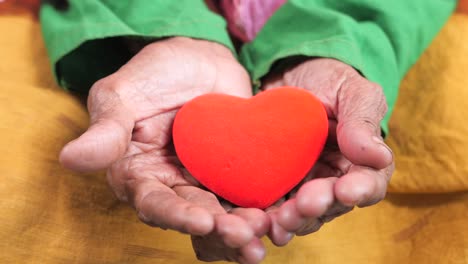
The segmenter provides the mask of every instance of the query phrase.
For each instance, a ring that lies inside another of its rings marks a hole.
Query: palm
[[[137,54],[125,65],[115,73],[97,82],[91,90],[88,99],[88,106],[91,118],[91,126],[82,136],[65,146],[61,154],[61,162],[69,168],[81,171],[87,171],[108,168],[107,178],[112,188],[121,200],[127,201],[136,209],[141,220],[153,226],[175,230],[185,233],[214,237],[219,250],[228,251],[232,248],[241,248],[245,252],[238,252],[232,257],[247,256],[253,250],[264,249],[255,237],[257,233],[260,237],[268,222],[267,215],[251,210],[227,214],[215,195],[200,188],[198,184],[183,168],[175,154],[173,145],[171,128],[177,111],[183,104],[197,96],[208,93],[223,93],[243,97],[252,96],[249,76],[227,48],[215,43],[184,38],[171,38],[148,45]],[[262,226],[251,225],[253,215],[260,222]],[[204,242],[195,246],[208,254]],[[264,257],[258,255],[250,258],[257,261]]]
[[[365,79],[351,67],[341,62],[330,59],[308,59],[286,70],[278,75],[268,76],[264,83],[263,89],[271,89],[277,86],[295,86],[305,88],[321,100],[327,112],[329,120],[329,134],[327,143],[319,159],[306,177],[287,197],[286,201],[280,206],[273,206],[269,211],[273,224],[269,236],[276,245],[285,245],[291,238],[290,234],[305,235],[318,230],[323,223],[349,211],[356,205],[361,206],[368,206],[384,198],[387,184],[393,170],[393,165],[391,153],[380,138],[380,122],[386,111],[386,103],[381,88]]]
[[[129,200],[136,209],[141,220],[151,225],[178,230],[182,232],[193,234],[206,234],[206,223],[199,224],[192,222],[194,217],[203,218],[204,214],[221,214],[226,212],[214,195],[201,189],[197,181],[186,172],[175,153],[171,138],[171,126],[177,109],[165,113],[156,115],[136,123],[129,146],[123,158],[112,165],[108,172],[109,182],[118,196],[123,200]],[[178,218],[178,208],[186,211],[185,217],[191,221],[185,222]],[[163,197],[172,199],[161,199]]]
[[[333,177],[340,177],[345,174],[346,174],[352,164],[349,160],[347,160],[339,150],[337,146],[325,146],[325,147],[321,156],[303,182],[318,178]]]

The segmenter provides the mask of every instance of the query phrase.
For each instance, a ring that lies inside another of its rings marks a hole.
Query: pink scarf
[[[267,21],[274,13],[279,8],[288,0],[206,0],[209,7],[215,11],[223,15],[227,22],[229,32],[234,36],[244,42],[248,42],[254,39],[256,35],[261,29]]]

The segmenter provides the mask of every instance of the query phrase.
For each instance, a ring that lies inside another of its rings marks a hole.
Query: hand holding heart
[[[385,194],[386,184],[392,170],[392,156],[379,137],[379,123],[385,111],[385,100],[380,88],[359,76],[352,68],[334,60],[316,59],[308,61],[269,79],[264,88],[289,85],[306,88],[323,101],[330,123],[329,140],[322,155],[297,192],[293,190],[285,203],[272,206],[265,211],[250,208],[235,208],[226,213],[229,205],[221,204],[212,193],[204,190],[185,170],[176,156],[172,145],[171,128],[176,113],[185,103],[202,94],[218,93],[247,98],[252,95],[249,76],[227,48],[215,43],[185,38],[171,38],[148,45],[118,71],[96,83],[91,90],[87,101],[92,124],[84,134],[64,147],[60,156],[61,164],[78,171],[107,170],[108,181],[118,198],[131,204],[136,210],[141,220],[153,226],[172,229],[191,234],[194,248],[200,260],[231,260],[247,263],[259,263],[266,253],[260,238],[267,233],[275,244],[282,245],[288,242],[292,233],[305,234],[316,229],[323,222],[355,205],[364,206],[378,201]]]
[[[271,75],[264,83],[263,89],[267,90],[286,85],[303,87],[319,98],[325,106],[329,121],[329,130],[328,141],[320,158],[301,185],[288,195],[289,199],[279,206],[274,206],[268,209],[269,214],[272,221],[272,227],[269,233],[271,240],[278,245],[284,245],[291,239],[294,234],[305,235],[318,230],[323,223],[349,211],[356,205],[360,207],[372,205],[383,199],[386,193],[387,186],[394,169],[392,152],[384,143],[381,137],[380,123],[387,110],[386,100],[380,87],[364,78],[353,68],[337,60],[316,58],[304,61],[278,74]]]
[[[209,94],[198,97],[184,105],[178,112],[173,125],[173,139],[177,155],[187,170],[201,183],[215,193],[236,205],[246,208],[250,207],[264,209],[271,205],[287,193],[304,178],[320,155],[326,140],[328,131],[328,121],[326,112],[321,102],[303,88],[284,87],[261,93],[248,99],[219,94]]]
[[[260,238],[269,230],[270,220],[264,211],[257,209],[235,209],[228,214],[212,193],[201,189],[198,183],[183,169],[174,152],[171,142],[171,128],[176,112],[183,104],[200,95],[210,93],[221,93],[246,98],[251,96],[251,88],[249,76],[227,48],[216,43],[179,37],[161,40],[146,46],[125,65],[115,73],[97,82],[92,88],[88,97],[88,107],[91,119],[91,124],[87,131],[77,139],[66,145],[61,152],[60,159],[63,165],[76,171],[87,171],[107,169],[108,182],[119,199],[129,202],[136,210],[140,219],[150,225],[196,235],[193,240],[207,242],[217,245],[217,251],[207,251],[206,247],[194,245],[198,257],[205,260],[214,259],[227,259],[257,264],[264,256],[265,250]]]

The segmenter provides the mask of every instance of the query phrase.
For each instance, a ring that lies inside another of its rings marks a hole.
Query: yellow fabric
[[[432,44],[402,82],[399,98],[395,106],[395,111],[389,124],[390,132],[387,142],[394,151],[397,169],[390,184],[390,192],[442,192],[468,190],[468,85],[468,15],[454,14]]]
[[[0,263],[197,263],[191,249],[188,237],[174,232],[151,228],[139,222],[132,210],[115,199],[107,187],[103,173],[84,175],[70,172],[60,167],[57,158],[61,146],[85,130],[88,123],[85,107],[75,98],[55,86],[40,35],[39,25],[28,17],[2,16],[0,20],[0,149]],[[326,225],[316,234],[296,239],[284,248],[276,248],[268,244],[269,255],[264,263],[314,263],[318,264],[351,263],[429,263],[468,263],[468,191],[456,193],[436,194],[392,194],[382,203],[366,209],[358,209]],[[468,41],[465,18],[454,16],[434,45],[406,79],[392,124],[392,135],[388,141],[396,151],[398,167],[391,190],[417,192],[459,190],[466,189],[466,172],[468,141],[462,137],[466,129],[462,105],[468,78],[458,72],[466,68],[467,56],[462,60],[463,43]],[[437,124],[455,125],[459,128],[450,133],[447,126],[444,130]],[[417,118],[428,121],[433,117],[436,123],[426,125]],[[430,115],[427,108],[443,109]],[[444,118],[451,108],[454,112]],[[419,137],[423,137],[425,144],[421,143]],[[419,97],[411,96],[414,91]]]

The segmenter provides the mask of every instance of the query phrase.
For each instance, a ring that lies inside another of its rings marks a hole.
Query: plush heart
[[[200,96],[185,104],[177,113],[173,127],[173,137],[176,153],[187,170],[204,186],[225,199],[241,207],[266,208],[287,193],[304,178],[318,158],[324,146],[328,132],[327,114],[321,102],[306,90],[290,87],[282,87],[269,90],[247,99],[221,94],[209,94]]]

